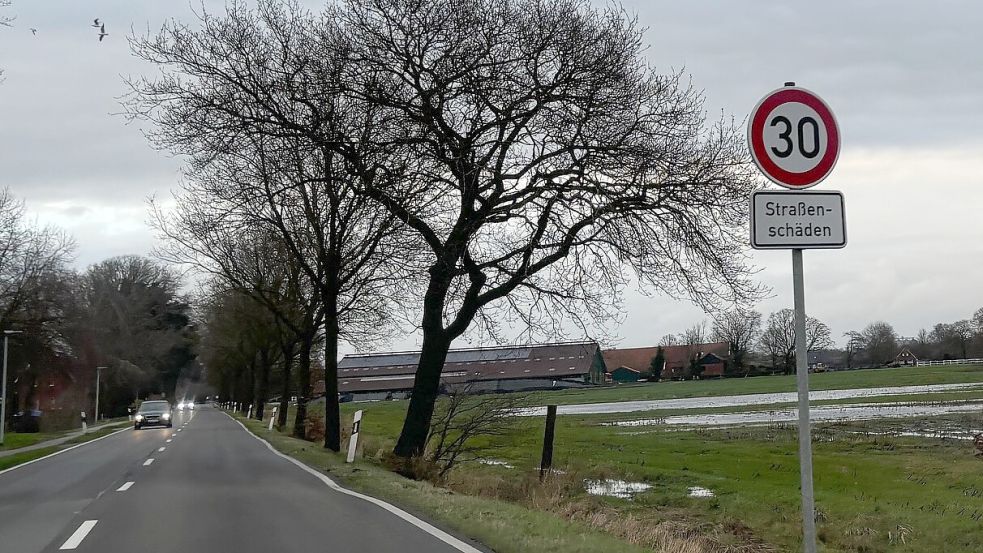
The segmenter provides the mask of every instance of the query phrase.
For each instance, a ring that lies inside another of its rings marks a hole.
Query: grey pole
[[[814,495],[810,419],[809,390],[806,327],[803,268],[803,255],[801,249],[792,249],[793,270],[795,342],[798,401],[798,433],[802,506],[804,552],[809,553],[816,553],[816,530],[814,512]]]
[[[99,419],[99,406],[100,384],[100,378],[101,370],[105,368],[101,366],[96,368],[97,373],[96,378],[95,408],[94,415],[94,423],[97,423]]]
[[[22,333],[24,331],[4,330],[3,364],[2,375],[2,385],[0,385],[0,445],[3,445],[5,441],[5,420],[7,400],[7,382],[8,348],[8,339],[10,335]]]
[[[0,392],[0,445],[3,445],[5,440],[5,411],[7,400],[7,360],[8,336],[6,332],[4,334],[2,382],[2,392]]]

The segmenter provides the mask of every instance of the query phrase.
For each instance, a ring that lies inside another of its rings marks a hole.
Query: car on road
[[[147,426],[164,426],[168,428],[172,428],[172,412],[170,402],[156,400],[154,401],[146,401],[141,404],[134,417],[134,429],[138,430]]]

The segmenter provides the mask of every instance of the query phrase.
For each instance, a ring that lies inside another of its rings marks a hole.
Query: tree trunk
[[[270,356],[268,350],[263,350],[259,353],[261,358],[258,376],[258,380],[254,397],[254,416],[256,420],[262,421],[264,417],[264,410],[265,404],[269,395],[269,382],[271,367]]]
[[[310,374],[311,358],[311,354],[313,339],[313,333],[302,338],[300,352],[300,358],[298,364],[298,395],[297,406],[292,436],[302,439],[306,439],[306,430],[307,402],[311,393]]]
[[[336,452],[341,450],[340,421],[340,412],[338,392],[338,337],[339,329],[335,306],[337,302],[336,297],[327,298],[327,315],[325,319],[325,356],[324,360],[325,370],[324,376],[325,388],[325,436],[324,447]]]
[[[283,377],[283,382],[279,406],[277,410],[277,421],[276,423],[279,428],[284,428],[287,423],[289,404],[292,388],[291,376],[294,358],[293,351],[293,343],[283,349],[284,356]]]
[[[425,329],[423,344],[407,413],[401,433],[394,452],[398,457],[408,458],[423,455],[436,400],[438,396],[441,374],[451,342],[443,332],[434,332],[427,333]]]

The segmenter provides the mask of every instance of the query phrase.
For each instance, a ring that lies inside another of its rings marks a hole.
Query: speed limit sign
[[[787,86],[769,93],[757,104],[751,114],[748,125],[749,148],[756,164],[767,177],[781,186],[792,189],[805,189],[818,184],[831,172],[838,158],[840,146],[839,128],[832,112],[824,101],[811,91],[796,86]]]

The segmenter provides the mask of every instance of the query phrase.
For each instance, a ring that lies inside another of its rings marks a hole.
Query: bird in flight
[[[91,26],[94,27],[99,28],[101,24],[100,23],[100,19],[95,17],[94,22]]]
[[[103,23],[100,27],[100,31],[98,36],[99,38],[100,43],[106,35],[107,37],[108,35],[109,34],[105,32],[105,26]]]
[[[35,28],[30,28],[30,30],[32,33],[32,35],[36,35],[37,33],[37,29]]]

